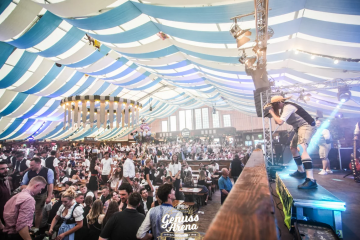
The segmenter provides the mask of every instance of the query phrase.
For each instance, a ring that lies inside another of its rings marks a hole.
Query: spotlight
[[[255,56],[250,56],[252,57],[248,57],[245,61],[245,64],[249,67],[253,66],[253,65],[257,59],[257,57]]]
[[[347,86],[340,86],[342,87],[338,87],[338,92],[337,96],[339,101],[343,103],[348,102],[346,101],[350,100],[351,96],[351,92],[349,91],[349,87]]]
[[[314,59],[316,57],[313,55],[312,54],[311,59]]]
[[[339,61],[337,60],[335,60],[334,63],[335,64],[339,63]]]
[[[250,41],[251,40],[247,37],[245,36],[250,36],[251,34],[250,29],[248,29],[242,30],[237,23],[235,19],[235,22],[231,29],[230,28],[230,32],[235,39],[236,39],[237,43],[237,48],[241,47],[241,46]]]
[[[243,53],[239,59],[239,61],[241,64],[245,64],[245,63],[247,56],[245,52],[245,50],[243,50]]]
[[[303,99],[305,101],[310,101],[311,94],[309,93],[305,95]]]

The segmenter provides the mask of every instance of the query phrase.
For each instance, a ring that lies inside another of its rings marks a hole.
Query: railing
[[[273,203],[271,198],[266,168],[262,151],[254,151],[251,156],[236,183],[220,209],[213,220],[205,236],[204,240],[235,239],[258,240],[262,239],[267,240],[277,239],[276,228]]]

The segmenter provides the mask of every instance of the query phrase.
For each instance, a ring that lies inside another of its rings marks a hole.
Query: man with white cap
[[[292,154],[295,161],[298,169],[293,173],[289,176],[300,178],[306,178],[304,183],[301,184],[297,187],[300,189],[306,189],[317,188],[317,183],[313,176],[312,160],[307,152],[307,148],[310,141],[316,130],[315,125],[315,120],[311,117],[309,113],[304,110],[301,106],[292,102],[286,102],[290,98],[285,98],[281,96],[275,96],[271,98],[271,103],[265,107],[271,106],[269,112],[277,124],[281,125],[285,122],[290,125],[294,128],[295,134],[292,140],[290,145]]]

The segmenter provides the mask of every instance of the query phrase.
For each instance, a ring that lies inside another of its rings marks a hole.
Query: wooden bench
[[[191,207],[189,206],[193,206],[196,204],[193,202],[186,202],[183,200],[174,200],[172,204],[174,206],[172,207],[177,207],[179,205],[185,205]]]
[[[252,154],[239,178],[213,220],[204,238],[206,240],[231,239],[258,240],[262,239],[267,240],[273,240],[277,239],[276,228],[273,203],[271,197],[265,163],[262,151],[259,151]]]

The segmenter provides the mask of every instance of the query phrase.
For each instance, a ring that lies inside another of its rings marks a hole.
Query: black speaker
[[[261,106],[261,92],[263,92],[269,89],[269,87],[263,87],[265,88],[260,88],[253,91],[254,93],[254,99],[257,115],[258,117],[262,117],[262,112],[263,110]]]
[[[264,88],[266,88],[266,89],[270,87],[270,82],[269,82],[266,70],[264,69],[259,68],[259,69],[254,70],[251,72],[251,76],[253,80],[254,84],[256,90]]]

